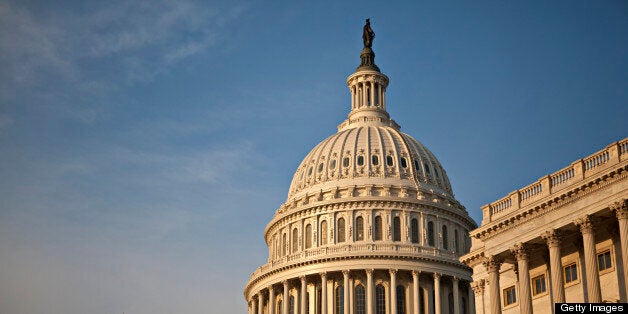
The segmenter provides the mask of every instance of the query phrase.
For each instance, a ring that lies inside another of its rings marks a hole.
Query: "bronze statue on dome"
[[[371,29],[370,24],[370,19],[366,19],[366,23],[363,29],[363,37],[364,47],[366,47],[370,48],[372,45],[373,40],[375,36],[375,32]]]

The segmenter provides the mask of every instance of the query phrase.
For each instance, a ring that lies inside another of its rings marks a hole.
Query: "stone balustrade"
[[[454,252],[436,248],[410,244],[376,243],[366,243],[362,244],[330,245],[331,246],[313,248],[276,259],[264,265],[259,267],[252,273],[251,278],[256,278],[264,274],[277,269],[300,263],[322,258],[345,257],[352,254],[358,256],[379,256],[389,254],[397,256],[414,256],[433,257],[441,259],[446,259],[457,260],[459,255]]]
[[[562,190],[577,186],[601,171],[619,163],[628,160],[628,138],[610,145],[598,152],[574,162],[570,165],[558,171],[543,177],[535,182],[521,189],[512,192],[508,195],[492,203],[482,206],[483,216],[482,225],[504,216],[520,210],[525,207]]]

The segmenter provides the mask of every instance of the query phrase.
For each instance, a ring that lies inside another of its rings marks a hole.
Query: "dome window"
[[[430,173],[430,169],[428,164],[426,163],[424,163],[425,170],[428,175]]]
[[[388,166],[392,166],[394,165],[393,161],[393,157],[389,155],[386,158],[387,167]]]
[[[350,161],[349,157],[345,157],[343,160],[343,167],[349,167],[349,163]]]
[[[363,166],[364,164],[364,156],[358,156],[357,161],[358,166]]]
[[[407,162],[405,157],[402,157],[401,160],[401,164],[402,168],[405,168],[403,169],[407,168]]]
[[[324,164],[322,163],[320,163],[318,167],[318,171],[319,173],[323,171],[323,168]]]
[[[336,161],[334,158],[330,163],[330,169],[333,169],[331,170],[335,169],[336,165]]]
[[[308,171],[308,176],[311,176],[312,174],[313,168],[311,165]]]
[[[435,168],[434,170],[436,178],[439,178],[439,175],[438,168]]]
[[[377,155],[372,155],[372,164],[377,166],[379,163],[379,159]]]
[[[420,168],[420,165],[418,161],[418,160],[415,159],[414,161],[414,165],[416,169],[417,170],[421,169]]]

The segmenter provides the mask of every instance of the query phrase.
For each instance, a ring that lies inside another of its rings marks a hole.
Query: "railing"
[[[508,195],[496,201],[482,207],[483,216],[482,226],[490,222],[497,218],[518,210],[522,207],[528,204],[533,203],[551,194],[580,182],[606,168],[611,165],[628,160],[628,137],[618,142],[611,144],[604,149],[582,159],[575,161],[570,165],[556,172],[544,177],[521,189],[512,192]]]
[[[264,265],[259,267],[250,277],[255,277],[275,269],[299,262],[310,260],[314,258],[346,256],[351,253],[355,253],[361,255],[379,255],[389,253],[393,254],[420,255],[438,257],[457,260],[458,254],[454,252],[443,250],[433,247],[426,247],[415,244],[376,243],[361,243],[357,244],[353,243],[352,244],[336,245],[314,248],[277,258]]]

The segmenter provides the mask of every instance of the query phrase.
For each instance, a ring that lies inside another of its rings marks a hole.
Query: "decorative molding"
[[[560,246],[562,239],[562,234],[559,230],[553,229],[551,229],[541,234],[541,236],[546,242],[548,247],[551,247]]]
[[[512,254],[516,257],[517,260],[528,260],[529,256],[528,257],[528,252],[527,245],[524,243],[516,243],[510,250]]]

